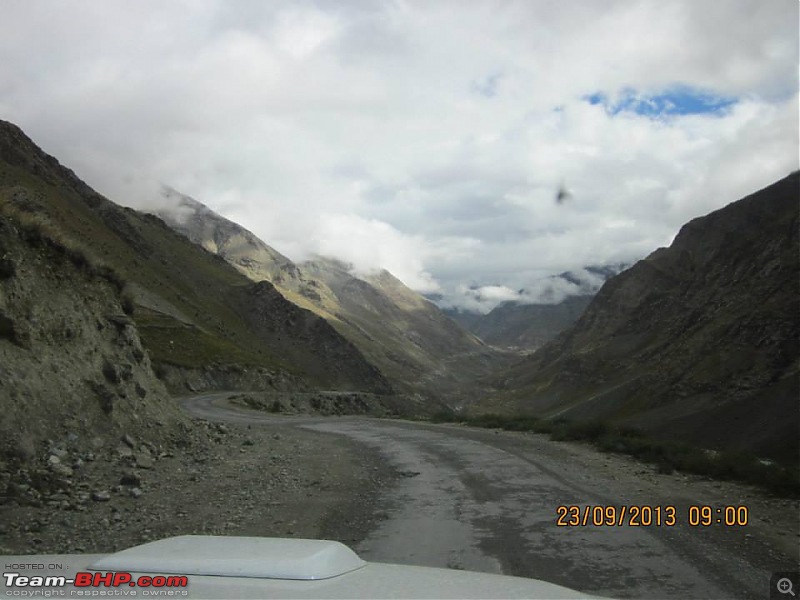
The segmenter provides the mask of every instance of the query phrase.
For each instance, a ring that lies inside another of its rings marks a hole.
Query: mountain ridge
[[[197,247],[163,223],[162,219],[116,205],[89,187],[53,157],[45,153],[16,126],[0,120],[0,197],[7,214],[26,219],[38,230],[84,256],[88,263],[114,272],[123,283],[129,303],[135,308],[132,318],[155,367],[173,389],[213,385],[218,389],[233,383],[259,388],[288,387],[391,392],[391,387],[376,368],[368,362],[356,348],[319,317],[288,302],[268,284],[257,286],[220,258]],[[263,318],[257,323],[242,319],[241,306],[252,300],[281,310],[263,311]]]
[[[509,351],[521,353],[529,353],[545,344],[578,319],[605,280],[627,268],[624,263],[591,265],[572,271],[566,271],[535,282],[536,292],[523,288],[517,291],[518,298],[501,302],[485,314],[458,307],[444,308],[444,312],[489,345]],[[480,287],[477,292],[480,297]]]
[[[253,281],[269,280],[286,299],[315,313],[326,320],[341,334],[348,339],[400,389],[428,396],[446,396],[460,386],[461,375],[478,368],[487,374],[494,355],[493,351],[441,312],[434,304],[410,289],[386,270],[363,274],[354,274],[352,266],[335,258],[318,256],[300,263],[294,263],[245,228],[223,217],[196,200],[171,190],[165,195],[177,205],[155,211],[169,225],[195,243],[220,256]],[[425,380],[426,388],[416,384]],[[464,357],[463,370],[459,357]]]
[[[796,463],[798,459],[798,371],[798,332],[800,325],[797,302],[800,267],[798,256],[798,192],[800,173],[794,172],[783,180],[684,225],[669,248],[660,248],[627,270],[607,281],[575,324],[525,360],[503,373],[496,382],[506,390],[495,397],[493,406],[543,416],[582,420],[607,419],[644,429],[659,437],[679,439],[712,447],[741,449]]]

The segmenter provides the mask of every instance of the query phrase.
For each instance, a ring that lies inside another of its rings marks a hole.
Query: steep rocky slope
[[[89,490],[75,488],[75,479],[89,461],[110,456],[124,436],[129,465],[150,465],[161,450],[183,439],[186,429],[186,421],[151,368],[151,363],[132,320],[125,312],[128,307],[119,277],[111,270],[92,266],[81,252],[65,247],[43,233],[36,224],[7,212],[7,206],[0,201],[0,413],[0,504],[11,502],[41,506],[43,501],[60,502],[83,495],[81,502],[89,500]]]
[[[664,438],[686,440],[706,447],[748,450],[797,464],[800,410],[798,364],[800,258],[798,254],[798,172],[772,185],[684,226],[670,247],[660,249],[607,282],[573,327],[504,374],[498,383],[506,388],[490,405],[537,415],[584,420],[599,417],[638,426]]]
[[[110,271],[93,269],[80,253],[64,248],[41,234],[37,228],[3,212],[0,221],[0,407],[3,417],[0,421],[0,460],[24,461],[38,454],[45,440],[58,443],[94,436],[126,432],[135,436],[154,437],[152,429],[166,427],[181,420],[163,385],[155,376],[134,324],[127,314],[119,280]]]
[[[384,413],[383,402],[402,410],[397,399],[374,393],[313,390],[353,390],[390,391],[388,383],[357,349],[323,319],[286,301],[267,281],[255,285],[222,260],[185,240],[157,218],[119,207],[96,193],[9,123],[0,121],[0,458],[0,544],[5,552],[86,551],[87,543],[111,547],[129,538],[141,542],[170,533],[187,500],[202,508],[209,503],[196,483],[210,461],[217,476],[225,470],[224,458],[234,451],[255,475],[260,492],[227,513],[230,519],[245,519],[257,502],[274,502],[274,489],[283,487],[287,504],[302,496],[353,505],[346,492],[331,494],[319,490],[320,477],[307,482],[285,468],[326,462],[301,455],[321,445],[338,456],[342,445],[306,439],[302,448],[271,432],[251,436],[244,428],[234,437],[228,428],[188,420],[168,392],[220,388],[259,389],[308,399],[306,410],[311,411],[324,399],[327,413],[353,412]],[[351,481],[355,473],[375,471],[357,463],[352,472],[334,471],[331,480]],[[209,524],[199,512],[192,533],[204,532]],[[225,518],[214,526],[221,533],[232,525]],[[320,522],[322,509],[312,507],[312,521]],[[258,442],[258,454],[247,452]]]
[[[172,190],[166,190],[165,200],[168,207],[157,213],[171,226],[197,244],[218,255],[255,282],[269,281],[288,300],[319,315],[351,342],[399,388],[443,397],[464,387],[464,378],[478,372],[486,373],[495,362],[496,354],[445,315],[435,305],[411,290],[387,271],[356,276],[349,265],[333,259],[321,257],[299,264],[295,264],[242,227],[222,217],[195,200]]]
[[[254,284],[217,256],[194,245],[153,216],[120,207],[95,192],[52,157],[45,154],[14,125],[0,121],[0,198],[6,214],[25,221],[66,247],[78,251],[93,267],[113,269],[122,284],[134,325],[158,373],[174,389],[246,387],[260,389],[352,389],[385,393],[391,389],[381,373],[364,358],[360,351],[321,318],[288,302],[268,283]]]

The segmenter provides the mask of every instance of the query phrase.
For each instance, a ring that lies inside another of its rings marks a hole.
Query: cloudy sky
[[[107,0],[92,2],[0,0],[0,117],[17,123],[41,146],[114,201],[137,207],[155,206],[160,184],[168,184],[248,228],[295,261],[320,253],[350,261],[359,272],[386,267],[417,291],[442,294],[451,304],[485,309],[527,287],[526,299],[535,298],[544,276],[588,265],[631,262],[670,242],[682,224],[760,188],[798,168],[798,2],[794,0],[577,0],[465,1],[355,0],[351,1]],[[554,200],[561,187],[570,193],[560,205]]]

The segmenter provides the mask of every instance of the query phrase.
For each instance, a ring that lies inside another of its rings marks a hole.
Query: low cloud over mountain
[[[368,274],[387,269],[415,291],[440,294],[451,304],[487,310],[470,289],[484,287],[481,298],[513,299],[508,290],[533,289],[542,278],[591,264],[630,263],[671,242],[683,222],[721,207],[720,198],[740,197],[798,167],[797,3],[789,1],[549,2],[323,2],[311,3],[208,0],[200,3],[107,0],[100,3],[7,2],[0,28],[0,114],[18,123],[102,193],[129,206],[148,208],[162,181],[206,203],[212,210],[242,225],[296,263],[318,254],[337,258]],[[561,188],[570,192],[568,201],[555,202]]]

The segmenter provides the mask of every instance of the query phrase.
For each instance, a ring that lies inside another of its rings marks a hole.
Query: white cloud
[[[503,302],[512,301],[518,301],[522,298],[520,293],[505,286],[499,286],[489,285],[477,287],[472,287],[461,284],[456,287],[455,293],[449,296],[442,304],[443,306],[457,308],[464,311],[486,314],[495,306]]]
[[[535,278],[528,277],[524,288],[514,289],[504,285],[470,285],[459,284],[448,292],[439,303],[442,307],[453,308],[463,311],[487,314],[500,303],[511,302],[519,304],[556,304],[571,296],[595,294],[606,279],[597,273],[584,269],[577,269],[560,275]],[[618,273],[622,268],[615,264],[614,273]]]
[[[177,188],[243,225],[293,259],[324,251],[366,270],[387,268],[413,287],[472,303],[465,289],[486,288],[483,299],[523,288],[534,290],[546,275],[591,264],[630,262],[671,241],[681,224],[760,188],[798,167],[798,4],[792,0],[704,2],[665,0],[438,2],[199,2],[111,1],[76,5],[47,1],[6,3],[0,27],[0,109],[46,149],[111,198],[136,207],[152,201],[161,182]],[[598,92],[613,98],[629,89],[646,99],[679,85],[739,101],[723,113],[649,118],[628,111],[612,115],[584,98]],[[560,206],[553,199],[561,183],[573,196]]]
[[[427,253],[424,240],[403,234],[384,222],[362,218],[356,215],[326,215],[319,220],[317,229],[312,237],[317,253],[323,256],[334,256],[354,265],[356,274],[370,274],[386,268],[407,285],[421,292],[436,292],[440,287],[429,273],[425,271],[423,259]]]
[[[296,60],[308,57],[323,44],[335,36],[338,29],[337,19],[321,10],[295,7],[277,14],[277,22],[273,30],[277,46]]]

